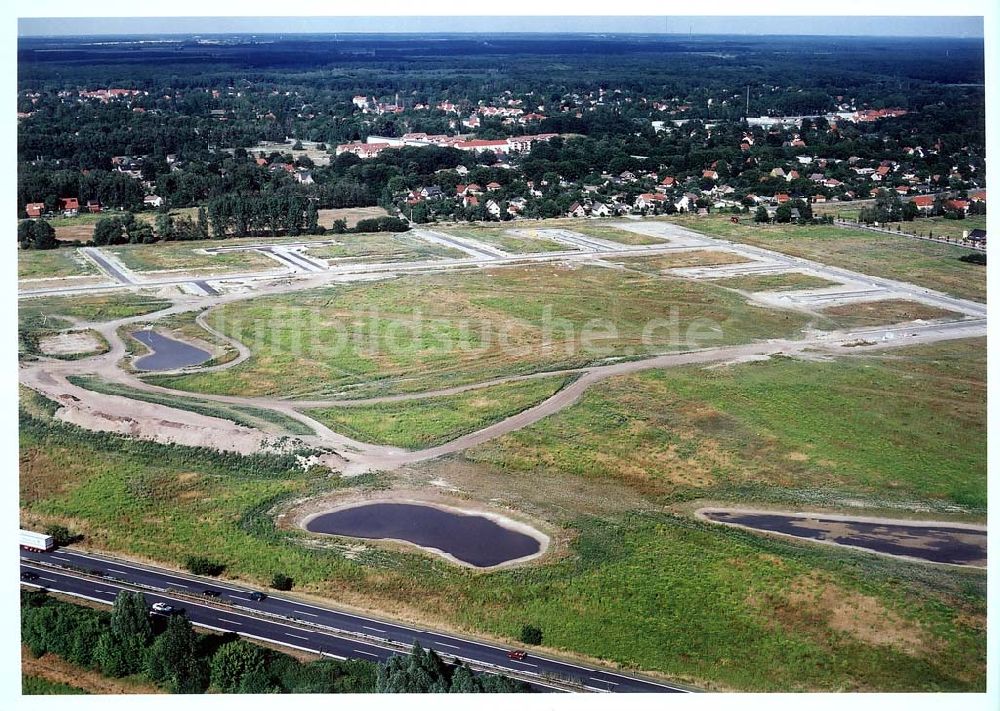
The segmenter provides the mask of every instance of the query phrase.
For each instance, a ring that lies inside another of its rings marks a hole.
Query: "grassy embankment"
[[[705,283],[588,266],[573,269],[545,264],[465,273],[413,276],[371,285],[346,285],[234,302],[211,312],[210,321],[251,348],[252,358],[228,370],[202,374],[154,377],[153,382],[191,391],[248,395],[318,396],[348,393],[357,397],[434,389],[508,375],[584,365],[609,357],[627,357],[704,345],[722,345],[796,334],[808,319],[805,315],[751,306],[737,293]],[[604,330],[612,324],[617,334]]]
[[[308,410],[307,414],[337,431],[361,441],[413,449],[420,449],[445,443],[467,433],[475,431],[529,408],[550,397],[567,384],[570,380],[562,375],[501,384],[448,396],[383,403],[366,406],[357,406]]]
[[[986,302],[986,267],[962,262],[957,257],[970,253],[969,249],[908,238],[829,226],[757,225],[744,216],[740,224],[732,224],[725,214],[705,217],[671,217],[670,221],[697,231],[857,271],[861,273],[899,280],[942,291],[955,296]]]
[[[227,566],[227,574],[262,583],[280,569],[306,591],[391,614],[512,639],[525,623],[541,625],[547,645],[717,688],[753,690],[983,690],[985,682],[985,577],[981,571],[933,566],[761,536],[690,519],[685,502],[698,498],[796,506],[842,506],[850,499],[860,512],[922,505],[941,515],[950,507],[980,518],[985,510],[985,349],[981,340],[903,349],[881,356],[808,364],[784,359],[709,370],[692,368],[639,374],[598,384],[574,407],[469,453],[396,475],[404,487],[444,477],[468,499],[513,506],[568,530],[562,554],[544,565],[477,575],[432,558],[362,546],[302,547],[297,534],[274,529],[269,511],[276,501],[305,496],[319,487],[383,487],[393,483],[391,475],[343,481],[298,471],[277,458],[257,458],[251,467],[234,458],[96,435],[31,418],[21,430],[22,508],[25,523],[64,522],[81,529],[95,546],[178,565],[191,550],[212,550]],[[44,405],[24,403],[44,418]]]
[[[718,286],[749,292],[780,291],[804,289],[817,289],[835,286],[839,283],[804,273],[791,272],[787,273],[733,277],[714,280],[713,283]]]

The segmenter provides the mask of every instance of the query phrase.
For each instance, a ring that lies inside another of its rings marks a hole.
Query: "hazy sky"
[[[983,37],[983,22],[981,17],[882,17],[875,16],[799,17],[554,17],[424,17],[295,17],[281,18],[241,17],[93,18],[20,18],[18,28],[19,36],[120,34],[174,34],[344,32],[575,32],[707,34],[769,34],[977,37]]]

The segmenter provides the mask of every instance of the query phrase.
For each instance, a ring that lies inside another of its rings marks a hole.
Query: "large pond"
[[[755,530],[771,532],[869,550],[873,552],[918,559],[930,562],[977,566],[986,566],[986,531],[980,527],[957,524],[928,524],[902,520],[888,521],[815,514],[770,513],[730,510],[703,510],[698,513],[709,520]]]
[[[304,525],[309,532],[372,539],[390,539],[408,542],[475,567],[490,567],[533,556],[541,551],[542,543],[540,539],[502,525],[482,515],[468,514],[421,504],[383,502],[362,504],[318,515],[308,520]]]
[[[197,365],[209,360],[212,356],[209,352],[191,345],[162,335],[152,330],[133,331],[132,336],[150,349],[151,353],[138,359],[134,364],[137,369],[148,371],[165,371]]]

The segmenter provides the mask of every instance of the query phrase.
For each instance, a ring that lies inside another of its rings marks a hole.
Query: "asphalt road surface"
[[[30,570],[40,576],[32,584],[55,591],[68,593],[111,604],[121,587],[119,581],[154,589],[143,591],[148,603],[162,601],[185,610],[193,624],[332,656],[382,661],[417,642],[447,659],[454,657],[495,668],[499,673],[518,673],[537,686],[544,687],[547,680],[575,683],[590,691],[645,693],[683,692],[688,690],[649,680],[539,656],[530,652],[522,662],[507,658],[508,649],[483,642],[401,625],[270,595],[257,603],[248,597],[253,590],[215,581],[62,548],[46,553],[21,550],[21,571]],[[202,598],[205,589],[218,591],[221,595],[210,603],[192,602],[187,596]],[[54,570],[46,566],[32,565],[32,561],[82,570],[99,579],[71,570]],[[381,646],[389,642],[404,646],[398,650]],[[336,636],[334,630],[353,634],[355,638]]]

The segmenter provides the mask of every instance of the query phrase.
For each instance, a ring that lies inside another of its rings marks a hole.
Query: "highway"
[[[335,657],[381,661],[409,649],[414,641],[446,658],[458,658],[477,666],[517,676],[537,687],[546,687],[548,682],[581,687],[589,691],[629,693],[686,692],[682,688],[594,667],[589,667],[529,653],[522,661],[508,659],[506,648],[481,641],[430,631],[318,606],[270,593],[263,602],[249,599],[253,589],[64,548],[45,553],[21,550],[21,567],[40,576],[29,584],[110,604],[125,584],[140,587],[149,603],[163,601],[185,610],[192,624]],[[206,598],[202,592],[207,589],[219,591],[219,598]]]

